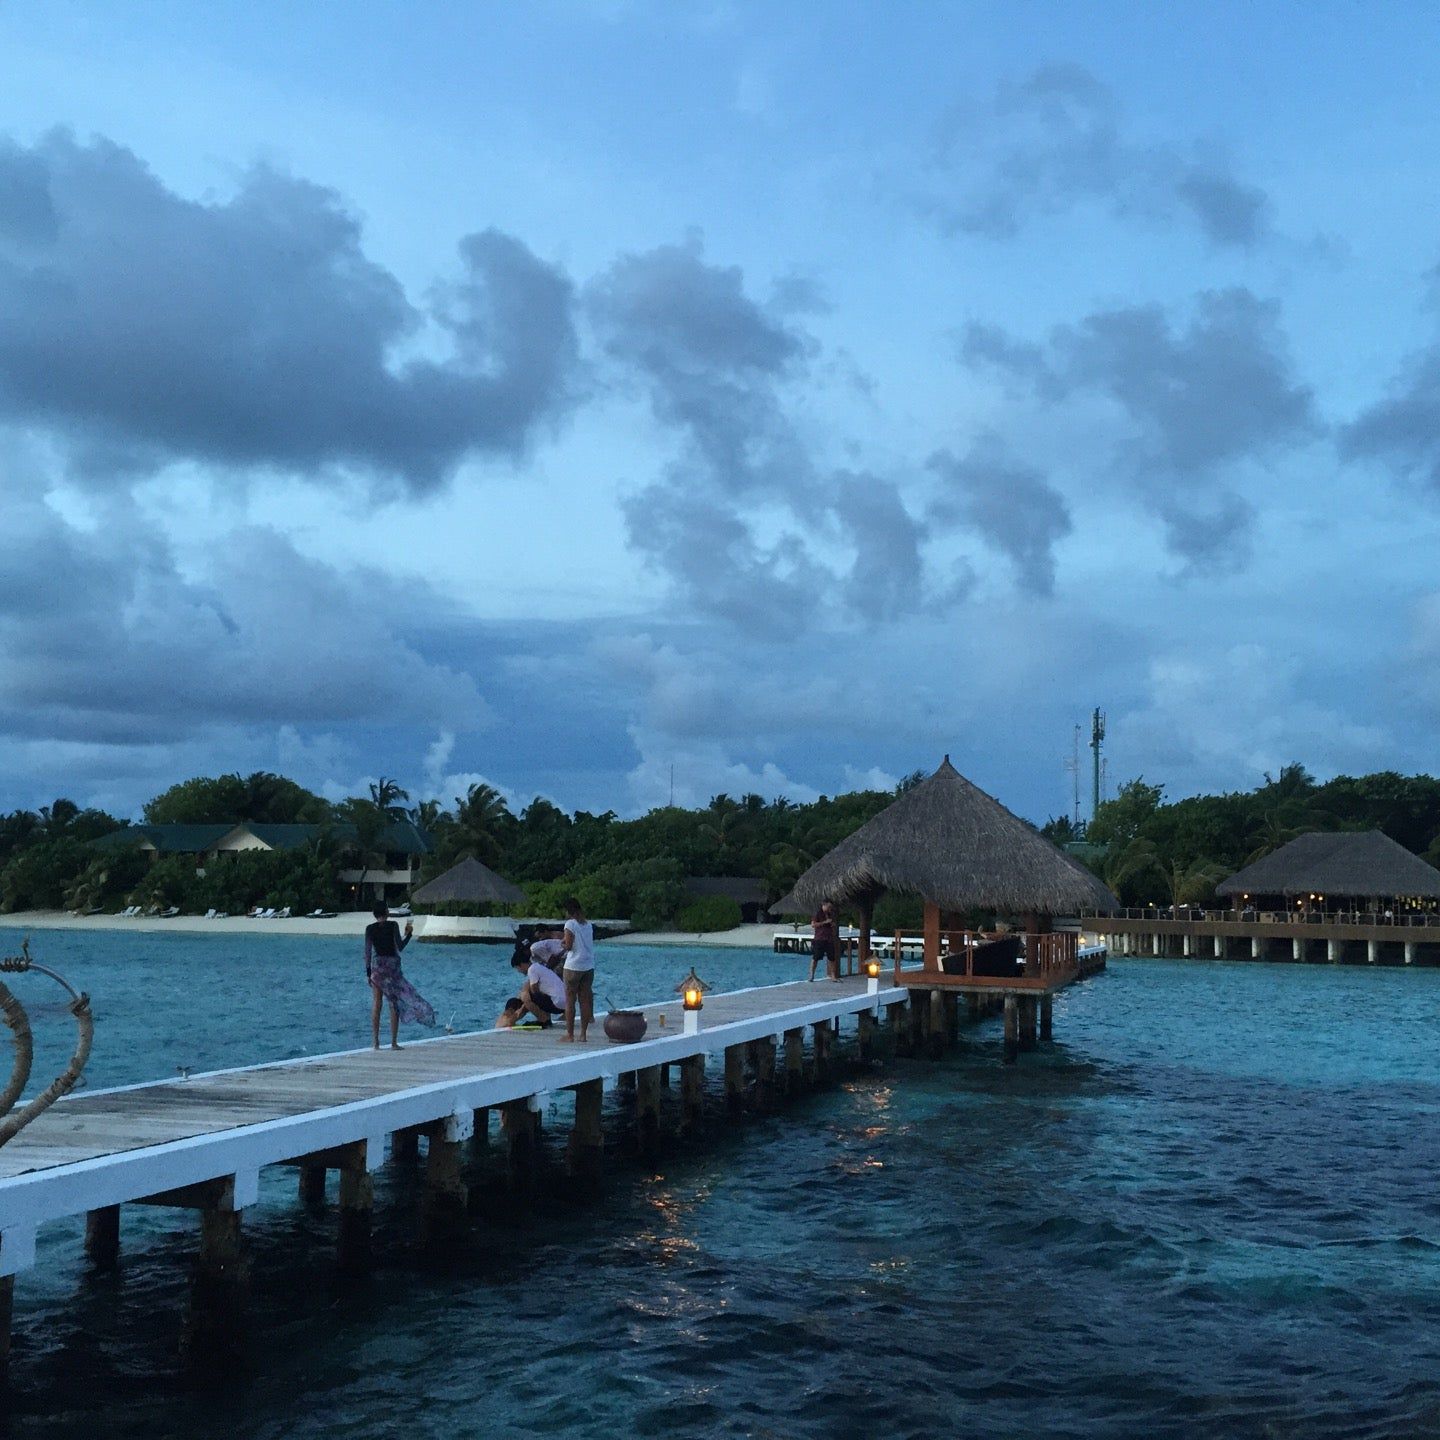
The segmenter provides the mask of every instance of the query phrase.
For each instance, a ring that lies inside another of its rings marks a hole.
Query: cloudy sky
[[[10,2],[0,8],[0,807],[70,796],[123,812],[187,774],[275,768],[336,797],[383,773],[442,798],[483,777],[516,799],[636,813],[674,798],[699,803],[718,790],[813,798],[954,759],[969,776],[1033,819],[1069,809],[1071,728],[1097,704],[1108,712],[1111,777],[1162,780],[1171,794],[1247,787],[1292,758],[1319,772],[1440,769],[1440,161],[1440,16],[1431,5],[840,3],[233,4]]]

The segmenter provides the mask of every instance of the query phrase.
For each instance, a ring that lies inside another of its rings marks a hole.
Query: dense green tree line
[[[1084,834],[1089,862],[1125,904],[1182,904],[1208,901],[1220,880],[1305,832],[1378,829],[1432,864],[1440,865],[1440,780],[1427,775],[1406,776],[1388,771],[1358,777],[1342,776],[1320,784],[1299,764],[1290,764],[1252,791],[1164,800],[1163,787],[1138,778],[1122,786],[1114,799],[1103,803]],[[1044,832],[1061,841],[1077,838],[1067,820],[1050,820]]]
[[[314,839],[298,849],[222,856],[198,874],[192,856],[166,856],[152,862],[136,850],[93,845],[121,822],[63,799],[41,809],[0,815],[0,907],[89,909],[135,903],[237,912],[258,901],[302,910],[342,904],[340,869],[383,867],[385,828],[396,819],[412,819],[432,840],[420,877],[429,879],[471,853],[527,891],[526,912],[557,914],[565,895],[575,893],[592,915],[626,918],[646,927],[686,921],[685,877],[731,875],[761,878],[773,899],[788,891],[807,867],[895,798],[891,792],[865,791],[803,803],[719,794],[701,809],[662,807],[636,819],[580,811],[570,814],[540,796],[514,814],[498,791],[482,783],[447,803],[411,800],[394,780],[382,778],[364,795],[332,803],[282,776],[263,773],[194,778],[171,787],[143,808],[153,823],[309,823],[321,826]],[[1307,830],[1378,828],[1433,863],[1440,863],[1440,779],[1389,772],[1318,782],[1298,763],[1251,791],[1165,801],[1163,787],[1136,778],[1102,806],[1084,836],[1089,862],[1126,903],[1182,903],[1207,899],[1219,879]],[[915,906],[892,898],[875,917],[881,928],[914,923]],[[1062,842],[1079,838],[1064,819],[1049,821],[1044,832]]]

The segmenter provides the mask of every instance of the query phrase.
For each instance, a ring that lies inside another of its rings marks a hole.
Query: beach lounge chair
[[[287,919],[291,918],[291,907],[286,906],[276,912],[273,918],[282,919]]]
[[[205,913],[204,918],[208,920],[213,919],[217,917],[217,912],[215,908],[211,906]]]

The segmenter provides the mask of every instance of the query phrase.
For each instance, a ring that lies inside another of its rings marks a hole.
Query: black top
[[[382,921],[376,921],[367,926],[365,933],[366,939],[375,955],[387,957],[398,957],[403,947],[399,925],[392,918]]]

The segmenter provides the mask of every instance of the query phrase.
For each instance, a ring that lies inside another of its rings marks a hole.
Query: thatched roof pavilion
[[[482,904],[510,904],[522,902],[527,898],[521,889],[472,857],[467,856],[442,874],[413,892],[412,901],[420,904],[459,903]]]
[[[832,849],[799,879],[792,893],[796,903],[812,911],[824,900],[870,904],[885,890],[915,894],[947,913],[980,908],[1013,915],[1070,913],[1085,908],[1108,912],[1119,907],[1116,899],[1094,874],[956,771],[947,755],[935,773],[906,793]]]
[[[1378,899],[1404,897],[1440,899],[1440,872],[1380,831],[1305,833],[1217,884],[1216,894],[1231,896],[1324,896]]]

